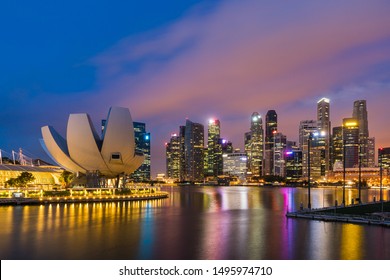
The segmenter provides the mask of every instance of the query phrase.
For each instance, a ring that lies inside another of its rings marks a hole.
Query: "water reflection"
[[[5,259],[390,259],[390,232],[388,228],[307,220],[287,219],[284,213],[299,209],[301,203],[307,206],[307,189],[289,188],[221,187],[185,187],[169,189],[170,195],[168,199],[132,202],[53,204],[45,206],[34,206],[0,207],[0,258]],[[312,193],[312,207],[332,206],[336,200],[342,201],[342,188],[313,188]],[[362,190],[362,201],[370,201],[379,197],[379,190]],[[346,189],[346,202],[357,197],[357,189]],[[389,198],[389,190],[383,192],[384,200]]]

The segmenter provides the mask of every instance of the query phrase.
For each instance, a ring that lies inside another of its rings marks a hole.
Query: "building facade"
[[[245,134],[245,145],[248,158],[248,170],[252,177],[259,177],[263,175],[263,151],[264,137],[263,132],[262,119],[260,115],[256,112],[254,112],[251,117],[251,125],[250,132]]]
[[[136,182],[146,182],[150,181],[151,177],[151,142],[150,133],[146,131],[146,124],[141,122],[133,122],[136,150],[140,153],[144,154],[144,160],[141,166],[130,175],[131,179]]]
[[[213,120],[209,120],[208,128],[207,157],[207,171],[206,176],[215,177],[222,175],[223,171],[222,156],[222,148],[220,138],[220,121],[212,119]]]
[[[324,175],[331,169],[330,152],[331,127],[330,116],[330,100],[326,98],[321,98],[317,103],[317,120],[318,128],[319,132],[323,139],[323,143],[324,147],[323,146],[324,154],[324,165],[325,171],[324,169],[325,174]]]
[[[179,182],[181,179],[180,173],[181,171],[181,165],[183,153],[181,145],[180,136],[177,134],[172,134],[171,137],[170,141],[166,144],[166,175],[167,177],[175,182]]]
[[[358,167],[359,163],[359,139],[360,131],[357,119],[353,118],[343,118],[343,139],[344,153],[343,151],[345,168],[351,168]],[[360,146],[362,151],[364,150],[363,146]],[[364,167],[364,161],[362,161],[362,166]],[[363,152],[361,157],[363,160]]]
[[[273,175],[274,173],[274,147],[275,143],[274,139],[274,135],[277,131],[277,115],[275,110],[269,110],[266,115],[265,130],[265,134],[264,157],[264,169],[263,174],[266,175]]]
[[[185,164],[185,180],[193,182],[200,182],[204,180],[204,143],[204,125],[187,120],[185,128],[184,146]]]

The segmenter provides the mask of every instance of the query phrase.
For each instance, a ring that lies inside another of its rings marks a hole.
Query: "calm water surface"
[[[186,187],[182,188],[169,188],[170,198],[161,200],[137,202],[70,204],[64,205],[0,207],[0,259],[390,259],[390,229],[378,226],[359,225],[286,218],[285,213],[299,208],[300,202],[307,204],[307,189],[299,188],[216,187]],[[320,207],[332,205],[335,199],[341,200],[342,193],[334,188],[312,188],[312,207]],[[379,197],[379,190],[363,190],[362,195],[363,201],[372,201],[374,196]],[[357,190],[347,189],[346,194],[347,201],[357,197]],[[389,196],[389,189],[383,192],[386,200]]]

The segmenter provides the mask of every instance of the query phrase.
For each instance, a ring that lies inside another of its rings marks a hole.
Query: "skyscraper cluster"
[[[369,136],[367,106],[365,100],[358,100],[354,102],[350,117],[342,119],[342,125],[332,128],[330,118],[330,99],[322,98],[317,103],[317,118],[313,120],[302,120],[299,124],[299,143],[287,140],[287,136],[278,130],[278,118],[275,110],[270,110],[266,113],[264,125],[262,116],[257,112],[252,113],[248,132],[244,134],[245,151],[234,150],[232,143],[221,137],[221,124],[219,120],[209,120],[207,134],[207,145],[204,147],[204,125],[187,120],[185,126],[181,126],[179,134],[173,134],[170,140],[166,145],[167,169],[167,177],[177,181],[186,181],[199,182],[229,176],[238,177],[242,180],[249,181],[258,181],[268,176],[282,177],[290,181],[300,181],[307,180],[309,173],[312,180],[328,180],[334,172],[343,168],[370,168],[375,167],[375,139]]]

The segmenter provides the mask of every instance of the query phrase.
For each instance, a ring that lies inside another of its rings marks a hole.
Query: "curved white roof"
[[[85,173],[89,171],[99,171],[103,176],[112,177],[122,173],[129,174],[135,171],[142,163],[144,159],[143,155],[136,154],[135,149],[134,131],[132,118],[128,109],[119,107],[110,108],[102,140],[99,138],[93,126],[89,115],[85,114],[70,114],[67,129],[67,141],[51,127],[48,126],[42,127],[42,134],[45,148],[51,157],[60,165],[69,171]]]

